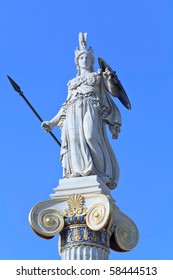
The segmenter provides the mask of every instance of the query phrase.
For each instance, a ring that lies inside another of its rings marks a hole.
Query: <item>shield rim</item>
[[[107,67],[112,74],[113,76],[113,78],[115,82],[116,87],[120,88],[119,89],[119,96],[118,98],[123,105],[128,109],[131,109],[131,104],[126,92],[117,76],[108,63],[100,57],[99,56],[98,61],[99,65],[102,71],[104,72]]]

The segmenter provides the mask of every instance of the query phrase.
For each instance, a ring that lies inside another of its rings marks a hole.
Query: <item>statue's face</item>
[[[86,53],[84,53],[80,55],[78,60],[79,66],[81,69],[90,69],[91,67],[92,62],[91,60],[91,56]]]

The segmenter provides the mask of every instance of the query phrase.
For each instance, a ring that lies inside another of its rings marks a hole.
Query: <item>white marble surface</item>
[[[64,260],[107,260],[109,255],[109,253],[104,249],[95,247],[87,246],[76,246],[72,247],[63,251],[61,255],[61,259]]]
[[[89,176],[65,179],[63,179],[59,180],[59,186],[58,186],[54,189],[55,193],[50,195],[52,199],[57,198],[59,198],[65,196],[73,195],[74,193],[77,194],[97,194],[95,193],[101,194],[110,195],[110,190],[107,186],[97,175],[92,175],[94,176]]]

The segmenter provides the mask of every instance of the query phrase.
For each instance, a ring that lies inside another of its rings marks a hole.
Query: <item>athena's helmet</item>
[[[87,33],[84,33],[80,32],[79,35],[79,48],[80,49],[76,48],[75,53],[75,63],[77,66],[77,71],[78,73],[76,74],[80,75],[80,69],[78,60],[81,54],[85,53],[91,56],[91,72],[94,72],[94,67],[93,67],[95,60],[93,55],[93,51],[91,47],[89,49],[85,48],[87,47],[86,41],[87,37]]]

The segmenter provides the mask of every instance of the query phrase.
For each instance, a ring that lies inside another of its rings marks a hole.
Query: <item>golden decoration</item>
[[[84,230],[84,240],[88,240],[89,234],[88,229],[86,227]]]
[[[58,211],[54,209],[47,209],[40,212],[38,218],[38,222],[43,229],[43,232],[40,233],[44,234],[45,232],[45,235],[54,235],[58,233],[63,229],[64,225],[64,220],[62,214]],[[38,231],[38,229],[35,230]]]
[[[99,248],[101,248],[109,252],[109,241],[110,237],[106,230],[104,229],[100,231],[93,231],[90,229],[85,225],[86,226],[78,227],[77,227],[72,230],[65,229],[65,230],[60,233],[61,237],[63,236],[63,238],[61,244],[60,251],[62,254],[63,250],[65,250],[74,247],[78,247],[82,246],[86,247],[87,246],[93,246]]]
[[[74,232],[74,236],[73,236],[72,240],[76,241],[80,240],[80,232],[78,228],[75,228]]]
[[[70,231],[69,231],[67,239],[67,242],[70,242],[71,238],[70,237]]]
[[[60,250],[61,254],[65,249],[73,248],[71,247],[78,246],[82,246],[84,245],[83,241],[81,242],[75,242],[71,244],[67,244],[63,246],[61,246]],[[110,252],[110,248],[108,246],[100,245],[102,244],[97,244],[97,248],[100,248],[106,250],[109,254]],[[95,243],[91,242],[87,242],[87,246],[93,246],[93,243],[95,246]]]
[[[74,215],[78,216],[85,215],[86,213],[85,201],[84,196],[83,196],[79,194],[75,194],[71,196],[70,196],[67,201],[68,208],[66,209],[65,210],[65,216],[69,217],[73,217]]]
[[[105,227],[108,221],[110,213],[109,212],[109,208],[108,206],[106,210],[106,207],[101,203],[97,203],[89,208],[87,212],[86,219],[86,223],[89,228],[93,230],[97,231]]]

